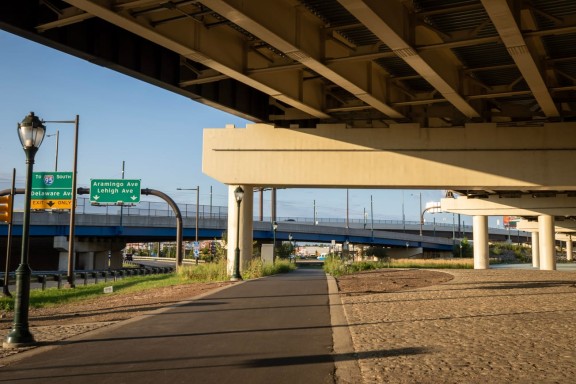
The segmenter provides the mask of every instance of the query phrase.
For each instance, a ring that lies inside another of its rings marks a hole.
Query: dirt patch
[[[29,319],[30,327],[84,323],[107,322],[112,322],[124,320],[173,304],[189,299],[206,292],[230,284],[229,282],[221,282],[217,283],[201,283],[185,284],[137,292],[125,293],[104,294],[99,297],[76,303],[71,303],[51,306],[44,308],[31,308],[29,312]],[[13,312],[4,315],[0,332],[4,333],[11,328],[13,319]]]
[[[340,276],[337,280],[338,286],[341,294],[346,295],[358,295],[380,293],[391,292],[425,287],[443,283],[452,280],[453,276],[447,273],[427,270],[416,270],[410,269],[406,270],[400,269],[382,269],[384,270],[365,271],[350,275]]]

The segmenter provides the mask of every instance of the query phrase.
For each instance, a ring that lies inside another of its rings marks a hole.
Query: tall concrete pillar
[[[540,263],[539,242],[539,232],[534,231],[531,235],[532,253],[532,264],[534,268],[538,268],[540,267]]]
[[[489,269],[489,256],[488,233],[488,220],[487,216],[473,216],[473,234],[474,256],[474,269]]]
[[[250,185],[242,185],[244,192],[244,197],[241,203],[240,210],[240,233],[239,240],[240,258],[240,271],[249,263],[252,256],[253,228],[253,187]],[[237,242],[238,216],[238,208],[234,193],[238,185],[229,185],[228,211],[227,240],[228,238],[227,249],[227,266],[228,274],[232,275],[234,267],[234,259]]]
[[[566,242],[566,253],[567,261],[572,261],[573,259],[573,254],[572,256],[573,250],[573,245],[571,237],[571,235],[568,235],[568,238]]]
[[[538,217],[540,253],[540,270],[556,270],[555,239],[555,228],[554,217],[549,215],[542,215]]]
[[[240,260],[242,268],[246,268],[251,260],[253,251],[253,204],[254,206],[253,197],[253,185],[243,185],[244,193],[244,197],[241,206],[241,219],[240,238],[241,260]]]

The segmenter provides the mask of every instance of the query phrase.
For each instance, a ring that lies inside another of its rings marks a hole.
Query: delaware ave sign
[[[72,205],[72,172],[33,172],[32,178],[31,205],[31,209],[71,209]]]
[[[125,204],[134,204],[140,202],[141,194],[141,179],[91,179],[90,192],[90,202],[93,204],[116,204],[120,205]]]

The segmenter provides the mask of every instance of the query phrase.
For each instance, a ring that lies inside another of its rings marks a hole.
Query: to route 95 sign
[[[90,202],[93,204],[106,204],[111,205],[118,204],[118,205],[139,203],[141,195],[141,179],[91,179],[90,192]]]
[[[64,210],[71,209],[72,205],[72,172],[34,172],[32,176],[31,209],[39,210],[46,209],[59,209]]]

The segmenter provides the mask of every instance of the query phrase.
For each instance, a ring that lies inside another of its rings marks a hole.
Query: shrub
[[[335,277],[340,276],[346,273],[346,266],[342,259],[332,254],[329,254],[324,261],[323,268],[325,272]]]
[[[221,281],[228,280],[227,265],[226,259],[222,259],[216,263],[205,263],[197,265],[184,265],[178,269],[177,274],[183,279],[201,282],[216,281]]]
[[[291,271],[295,269],[295,265],[286,260],[277,259],[274,265],[267,263],[263,263],[260,258],[256,258],[251,260],[247,269],[242,272],[243,277],[246,279],[252,279],[275,274],[280,273],[286,273]]]

